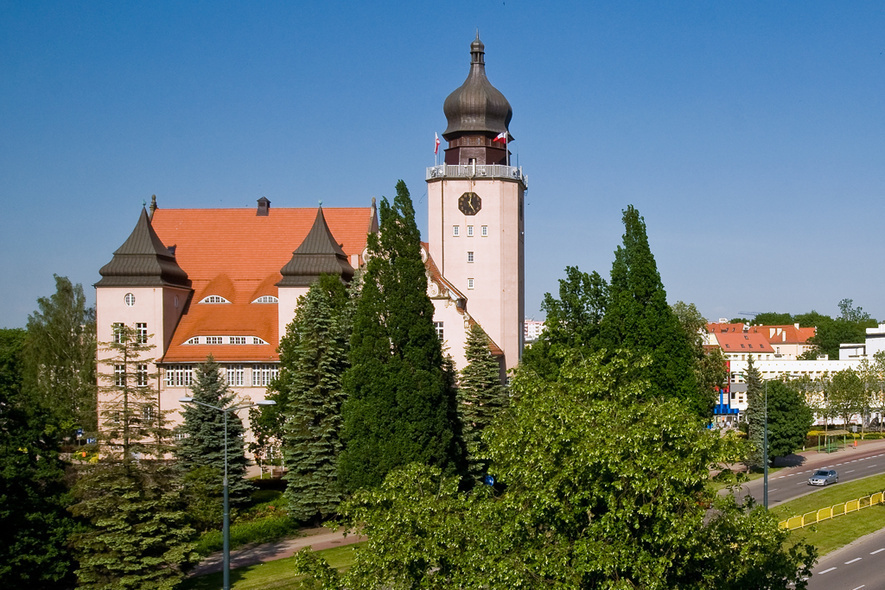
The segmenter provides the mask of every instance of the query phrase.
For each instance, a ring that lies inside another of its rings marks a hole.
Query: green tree
[[[272,387],[275,393],[270,398],[285,398],[285,423],[282,436],[287,486],[285,493],[290,516],[300,521],[308,521],[318,517],[328,517],[334,513],[340,501],[340,491],[337,481],[337,465],[342,446],[340,438],[341,422],[341,406],[345,397],[340,379],[349,366],[347,358],[351,322],[347,289],[338,277],[324,274],[299,301],[294,318],[280,344],[280,374]]]
[[[173,449],[181,475],[190,514],[195,524],[203,530],[219,528],[222,516],[221,505],[222,501],[225,452],[225,413],[199,404],[183,404],[182,414],[183,422],[177,429],[179,436]],[[252,487],[245,478],[247,466],[243,439],[244,429],[242,421],[235,412],[226,412],[227,434],[228,484],[230,502],[233,507],[241,507],[249,501]],[[226,408],[236,403],[235,394],[228,386],[221,366],[210,356],[206,361],[196,367],[193,382],[190,388],[194,401],[220,408]]]
[[[49,417],[43,407],[35,404],[23,388],[25,330],[0,329],[0,577],[9,588],[69,588],[73,580],[74,561],[66,540],[74,529],[73,520],[65,509],[68,499],[64,467],[59,458],[58,439],[54,436],[49,436],[45,429]]]
[[[368,236],[369,260],[354,318],[350,356],[351,367],[343,377],[347,398],[342,408],[344,449],[339,458],[339,480],[346,492],[379,485],[390,469],[416,461],[457,470],[464,458],[457,432],[456,403],[452,376],[447,374],[441,345],[433,324],[433,307],[426,293],[427,281],[420,250],[420,238],[409,193],[404,182],[399,181],[393,206],[383,197],[380,204],[380,232]]]
[[[639,377],[647,360],[619,353],[606,360],[601,353],[587,355],[571,349],[562,360],[561,380],[551,384],[532,371],[518,370],[510,385],[515,399],[506,416],[488,429],[491,467],[499,482],[495,487],[480,486],[467,493],[460,491],[458,477],[445,477],[439,469],[415,464],[391,473],[379,489],[363,490],[341,506],[345,526],[357,526],[369,539],[346,574],[337,574],[312,553],[300,553],[297,567],[314,575],[325,588],[375,589],[436,588],[565,588],[732,589],[805,588],[815,550],[804,543],[788,543],[789,532],[778,529],[775,517],[763,509],[737,506],[731,496],[720,497],[707,485],[709,465],[736,454],[735,441],[704,429],[701,420],[676,399],[648,400],[644,393],[649,384]],[[742,559],[733,559],[736,546]]]
[[[854,307],[852,299],[844,299],[839,302],[840,316],[835,319],[818,313],[814,311],[794,317],[803,326],[816,326],[816,335],[809,339],[809,343],[815,345],[820,353],[828,355],[830,359],[839,359],[839,344],[865,342],[866,328],[876,327],[878,323],[859,307]]]
[[[488,467],[487,450],[482,438],[483,431],[501,412],[508,402],[507,392],[500,379],[501,364],[491,354],[488,337],[478,324],[473,324],[469,331],[465,347],[466,366],[461,371],[458,390],[458,405],[462,434],[467,455],[468,475],[477,480],[485,475]]]
[[[868,405],[866,389],[860,376],[853,369],[849,368],[832,374],[827,385],[827,398],[832,414],[842,418],[843,424],[847,427],[853,415],[862,413]]]
[[[792,315],[788,313],[770,312],[766,312],[764,313],[756,314],[752,324],[757,325],[790,325],[794,323],[794,320]]]
[[[90,590],[174,588],[183,577],[182,566],[196,558],[191,541],[194,531],[188,524],[177,471],[164,458],[172,449],[159,407],[159,394],[150,384],[155,381],[149,372],[151,345],[130,326],[116,325],[114,342],[102,344],[103,362],[109,369],[101,374],[105,382],[101,388],[101,456],[96,464],[79,466],[80,473],[73,490],[76,502],[70,509],[73,514],[89,524],[89,530],[72,536],[72,544],[79,561],[78,589]]]
[[[749,453],[747,460],[747,464],[752,467],[763,467],[763,452],[765,419],[765,404],[767,385],[763,383],[761,375],[753,362],[753,355],[748,355],[748,361],[745,378],[747,386],[747,402],[748,406],[746,412],[748,440],[750,444]]]
[[[608,287],[608,303],[600,326],[601,332],[597,347],[611,351],[624,348],[641,355],[648,355],[651,361],[645,372],[650,385],[647,395],[658,398],[675,398],[681,400],[701,417],[710,417],[714,401],[713,390],[701,391],[698,385],[692,346],[666,300],[666,294],[647,239],[645,222],[636,209],[630,206],[623,213],[625,231],[622,245],[617,248]]]
[[[708,395],[724,386],[728,375],[726,360],[720,348],[716,348],[708,352],[704,347],[703,333],[706,329],[707,322],[693,303],[687,304],[678,300],[672,307],[672,311],[676,315],[685,338],[691,345],[694,362],[694,369],[700,397]]]
[[[801,393],[792,384],[779,381],[769,381],[767,393],[768,436],[769,456],[772,460],[776,457],[789,455],[803,447],[809,430],[814,421],[812,412]]]
[[[48,411],[51,425],[59,431],[57,436],[64,437],[71,436],[77,427],[90,431],[96,431],[96,350],[94,309],[87,307],[82,285],[72,285],[69,279],[55,275],[56,291],[52,296],[38,298],[38,310],[29,316],[27,326],[27,339],[25,347],[25,382],[35,401]]]
[[[595,271],[589,274],[581,271],[577,267],[569,266],[565,269],[567,278],[559,280],[559,299],[554,298],[549,292],[545,294],[541,307],[546,316],[545,328],[537,342],[524,351],[522,364],[549,378],[554,379],[558,371],[557,356],[567,349],[585,347],[595,349],[602,319],[607,305],[608,287],[604,279]]]

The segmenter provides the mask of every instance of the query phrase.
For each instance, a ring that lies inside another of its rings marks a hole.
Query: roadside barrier
[[[879,504],[885,503],[885,491],[866,496],[837,504],[801,515],[794,516],[779,522],[779,527],[782,529],[793,530],[814,524]]]

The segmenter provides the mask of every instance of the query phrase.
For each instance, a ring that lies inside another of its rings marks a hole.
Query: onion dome
[[[319,279],[321,274],[334,274],[340,277],[342,281],[349,282],[354,274],[354,269],[349,263],[346,255],[341,247],[335,240],[325,220],[321,205],[313,226],[299,247],[294,251],[291,259],[280,271],[282,278],[277,284],[278,287],[308,287]]]
[[[112,260],[98,271],[103,278],[94,286],[98,287],[139,286],[169,286],[191,288],[191,282],[186,273],[178,264],[172,251],[164,245],[152,227],[147,211],[143,209],[135,228],[122,246],[115,251]]]
[[[510,104],[501,92],[491,85],[486,76],[484,58],[484,45],[477,36],[471,44],[471,67],[466,81],[446,98],[443,109],[449,125],[443,135],[447,142],[466,134],[474,135],[478,134],[495,136],[503,132],[507,132],[512,115],[512,110]]]

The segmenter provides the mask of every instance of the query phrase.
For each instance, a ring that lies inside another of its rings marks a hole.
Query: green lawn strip
[[[846,545],[863,536],[885,528],[885,505],[879,504],[793,531],[792,540],[797,542],[802,540],[816,546],[821,556]],[[885,490],[885,473],[850,482],[838,484],[824,488],[816,492],[777,506],[771,510],[780,520],[818,510]]]
[[[295,575],[293,568],[293,558],[286,558],[231,570],[231,586],[237,590],[256,590],[273,589],[300,590],[303,586],[301,581],[303,577]],[[354,557],[354,549],[360,544],[355,544],[342,547],[337,547],[316,552],[332,566],[340,570],[346,569],[352,565]],[[217,590],[222,584],[222,572],[187,579],[179,586],[180,590]]]

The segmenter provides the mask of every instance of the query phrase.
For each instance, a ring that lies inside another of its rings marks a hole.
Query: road
[[[857,448],[851,447],[829,454],[812,451],[791,457],[796,466],[786,467],[769,475],[769,507],[773,507],[798,497],[821,489],[807,485],[807,480],[816,469],[831,468],[838,470],[840,483],[846,482],[885,472],[885,440],[862,442]],[[744,484],[736,495],[740,499],[751,494],[761,505],[763,496],[763,482],[761,478]]]
[[[885,531],[885,530],[866,536],[843,548],[830,553],[822,558],[812,571],[813,575],[809,581],[808,590],[885,590]]]

